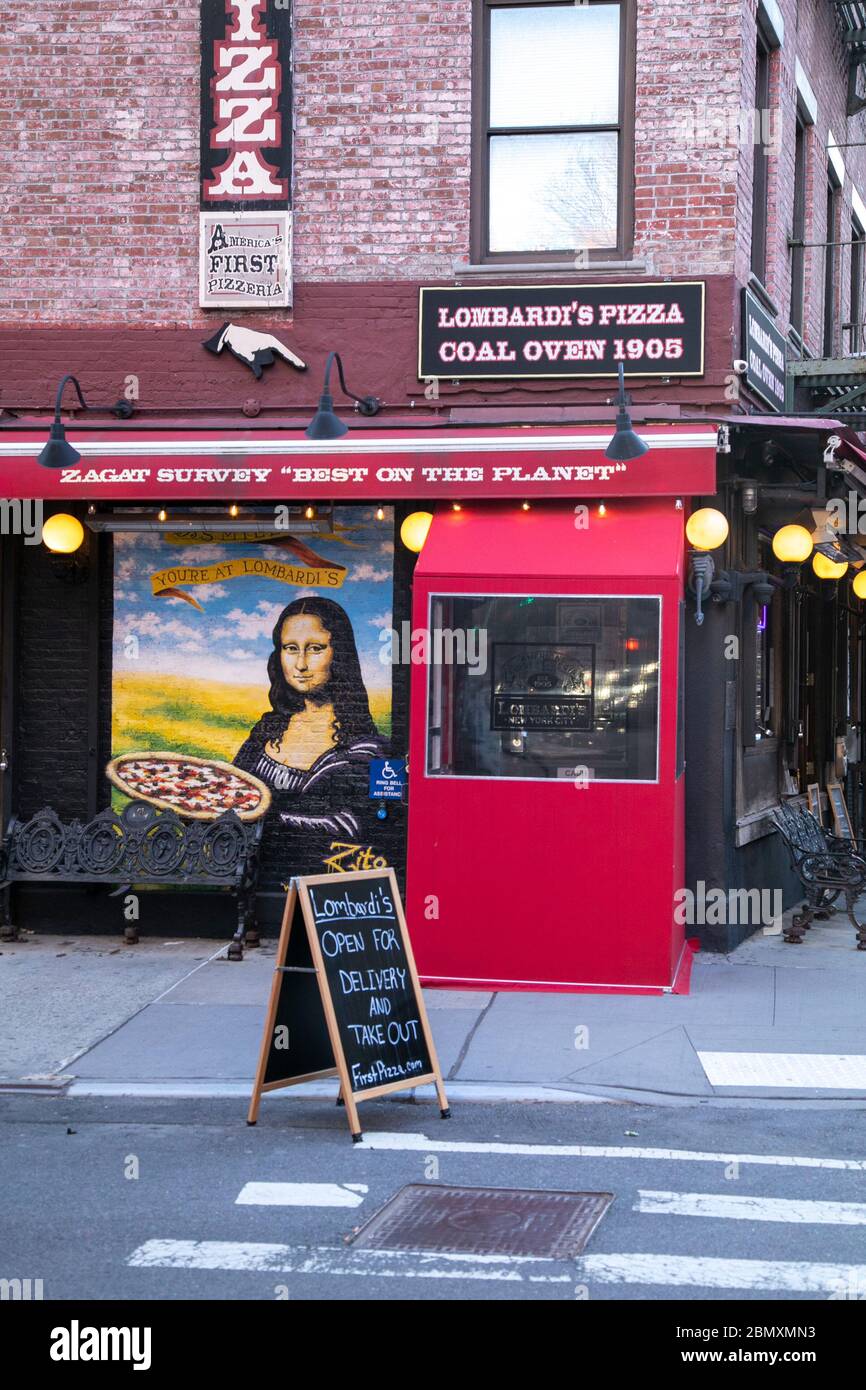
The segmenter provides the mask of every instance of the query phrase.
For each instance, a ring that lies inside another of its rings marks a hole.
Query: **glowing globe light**
[[[820,552],[816,552],[813,558],[812,565],[814,572],[822,580],[836,580],[844,576],[848,568],[848,562],[835,562],[829,559]]]
[[[798,525],[790,524],[783,527],[774,534],[772,542],[773,553],[780,561],[788,563],[800,563],[807,559],[812,552],[813,544],[810,532],[804,527]]]
[[[855,594],[858,598],[866,599],[866,569],[855,575],[852,587]]]
[[[400,532],[401,539],[406,548],[416,553],[420,552],[426,540],[433,518],[432,513],[421,511],[412,513],[405,518],[401,525]]]
[[[723,513],[714,508],[701,508],[690,515],[686,524],[686,535],[691,545],[697,550],[706,551],[716,549],[724,543],[729,533],[729,524]]]
[[[42,530],[42,540],[46,547],[53,552],[62,553],[72,553],[79,549],[84,539],[84,530],[80,520],[68,514],[59,513],[51,516],[44,522]]]

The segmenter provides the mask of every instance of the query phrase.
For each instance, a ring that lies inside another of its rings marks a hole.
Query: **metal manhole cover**
[[[359,1248],[407,1251],[425,1250],[443,1252],[488,1253],[568,1260],[580,1254],[613,1200],[613,1194],[409,1184],[400,1190],[357,1233],[348,1243]]]

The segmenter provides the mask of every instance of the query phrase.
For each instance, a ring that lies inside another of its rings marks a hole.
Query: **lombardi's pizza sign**
[[[645,376],[703,375],[704,368],[704,281],[664,282],[653,283],[421,288],[420,294],[418,375],[421,379],[616,376],[621,362],[626,374]]]
[[[291,239],[292,93],[290,0],[201,0],[200,270],[200,304],[204,307],[284,307],[291,304]]]

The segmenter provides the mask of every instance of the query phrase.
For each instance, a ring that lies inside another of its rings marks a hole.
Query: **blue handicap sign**
[[[369,784],[369,798],[401,802],[406,781],[406,759],[374,759],[370,761]]]

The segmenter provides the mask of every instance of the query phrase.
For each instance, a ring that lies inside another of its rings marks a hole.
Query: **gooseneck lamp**
[[[355,402],[359,413],[365,416],[375,416],[381,408],[381,401],[374,396],[360,397],[349,391],[345,383],[342,362],[338,352],[330,352],[326,362],[324,383],[317,411],[305,432],[307,438],[313,440],[331,440],[343,437],[348,431],[348,426],[338,418],[334,410],[334,402],[330,387],[330,376],[332,365],[336,361],[340,384],[342,391]]]
[[[71,374],[67,374],[61,380],[56,394],[55,415],[50,431],[49,439],[38,456],[38,462],[46,468],[59,469],[73,466],[79,462],[81,456],[67,441],[64,427],[61,420],[61,401],[66,384],[72,382],[83,410],[88,408],[77,379]]]
[[[605,457],[613,461],[626,461],[640,456],[648,451],[649,447],[634,431],[628,410],[629,400],[625,392],[623,363],[618,363],[618,382],[617,411],[615,432],[605,451]]]
[[[57,469],[74,466],[80,461],[81,456],[75,448],[67,441],[64,427],[61,420],[61,406],[63,393],[67,383],[73,382],[81,407],[88,411],[99,409],[88,405],[84,398],[77,378],[71,374],[65,374],[61,380],[57,390],[55,406],[55,416],[50,430],[49,439],[38,456],[38,463],[46,468]],[[117,418],[129,419],[133,413],[132,403],[122,398],[113,406],[108,408]]]

